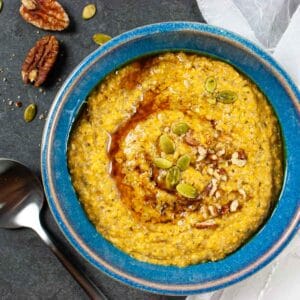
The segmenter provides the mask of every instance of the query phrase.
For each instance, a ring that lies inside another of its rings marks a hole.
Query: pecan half
[[[61,31],[69,26],[69,18],[63,7],[62,7],[60,3],[54,0],[22,0],[22,4],[20,8],[20,13],[24,20],[29,23],[37,27],[46,30],[57,31]]]
[[[59,44],[57,40],[54,36],[45,36],[37,41],[35,45],[29,52],[22,66],[22,76],[23,82],[27,84],[30,83],[34,83],[34,86],[38,87],[45,81],[49,72],[53,66],[56,60],[59,49]]]

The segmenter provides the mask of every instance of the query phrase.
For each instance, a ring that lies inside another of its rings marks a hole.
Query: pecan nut
[[[199,143],[192,135],[192,131],[190,131],[192,130],[188,131],[186,135],[184,136],[184,140],[188,145],[193,146],[198,146],[199,144]]]
[[[24,83],[34,83],[34,86],[38,87],[45,81],[49,72],[53,66],[56,60],[59,49],[59,44],[57,39],[53,36],[45,36],[36,42],[35,46],[30,50],[22,66],[22,78]]]
[[[221,209],[221,215],[222,215],[226,214],[230,212],[230,204],[225,204],[227,205],[223,205]]]
[[[246,165],[247,161],[247,157],[244,151],[245,150],[240,150],[238,151],[233,153],[231,159],[232,164],[236,165],[240,167],[244,167]]]
[[[235,199],[236,200],[233,200],[230,204],[230,212],[236,212],[239,206],[239,201]]]
[[[61,4],[55,0],[22,0],[22,4],[20,8],[20,13],[24,20],[29,23],[37,27],[46,30],[57,31],[61,31],[69,26],[69,18],[67,14]]]
[[[214,221],[216,220],[210,219],[207,220],[199,223],[194,224],[194,227],[198,229],[203,229],[210,228],[212,229],[217,227],[219,225]]]

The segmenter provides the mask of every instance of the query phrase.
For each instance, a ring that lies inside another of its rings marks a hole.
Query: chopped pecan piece
[[[246,160],[247,158],[245,151],[242,149],[241,149],[237,151],[238,153],[238,158],[242,160]]]
[[[211,175],[212,177],[214,173],[214,170],[210,165],[207,169],[207,174]]]
[[[230,212],[236,212],[239,206],[239,204],[238,200],[233,200],[230,204]]]
[[[246,193],[244,189],[243,188],[239,188],[241,189],[238,189],[239,195],[240,193],[245,200],[246,198]]]
[[[34,83],[34,86],[39,87],[46,79],[49,72],[53,66],[56,60],[59,49],[59,44],[57,40],[54,36],[45,36],[41,38],[29,52],[22,66],[22,78],[24,83]]]
[[[216,191],[215,196],[216,199],[218,199],[222,196],[221,195],[220,191]]]
[[[208,158],[211,160],[216,161],[214,160],[218,160],[218,158],[216,154],[210,154]]]
[[[213,119],[211,119],[210,122],[211,126],[215,129],[217,125],[217,121]]]
[[[197,163],[199,161],[201,161],[206,157],[207,153],[207,149],[202,146],[200,146],[197,148],[197,152],[198,154],[196,159]]]
[[[208,209],[206,205],[201,205],[200,210],[201,215],[202,213],[203,218],[207,219],[208,217]]]
[[[221,168],[222,169],[212,169],[213,173],[212,174],[217,180],[226,181],[227,181],[228,178],[225,170]]]
[[[191,129],[190,132],[189,130],[185,136],[184,135],[184,140],[188,145],[193,146],[198,146],[199,144],[199,143],[192,135]]]
[[[227,173],[225,169],[224,168],[220,168],[219,170],[219,174],[222,175],[227,175]]]
[[[228,204],[224,205],[223,205],[221,209],[221,215],[223,215],[229,213],[230,209],[230,205]]]
[[[208,149],[208,154],[215,154],[215,150],[213,149]]]
[[[218,214],[218,210],[215,206],[211,205],[209,205],[208,208],[208,210],[210,214],[212,217],[216,217]]]
[[[214,178],[212,178],[208,185],[204,188],[203,193],[204,196],[208,196],[212,197],[215,193],[216,192],[218,187],[217,184],[218,181]]]
[[[218,203],[216,203],[215,206],[218,211],[219,214],[222,208],[222,206]]]
[[[210,228],[212,229],[217,227],[219,225],[217,224],[216,223],[214,219],[210,219],[202,222],[196,223],[195,222],[194,227],[198,229],[203,229]]]
[[[69,26],[69,18],[67,14],[61,4],[55,0],[22,0],[22,4],[20,8],[20,13],[24,20],[29,23],[39,28],[46,30],[57,31],[61,31],[65,29]]]
[[[212,197],[215,193],[217,190],[217,180],[214,178],[213,178],[210,183],[209,186],[210,184],[209,196]]]
[[[237,165],[237,166],[242,167],[246,165],[247,161],[245,154],[240,154],[244,152],[237,151],[239,152],[234,152],[232,155],[231,160],[232,164]]]
[[[220,178],[222,181],[226,182],[228,179],[227,175],[221,175]]]
[[[216,154],[219,158],[220,157],[224,155],[226,151],[225,150],[223,147],[222,149],[218,150]]]

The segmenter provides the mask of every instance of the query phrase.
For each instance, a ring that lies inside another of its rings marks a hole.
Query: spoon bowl
[[[36,176],[26,167],[17,161],[0,158],[0,227],[13,229],[23,227],[31,227],[33,214],[30,218],[23,217],[28,214],[28,210],[39,213],[44,203],[44,197],[42,185]]]
[[[0,158],[0,228],[15,229],[25,227],[33,229],[49,247],[74,278],[86,292],[91,299],[107,299],[101,291],[77,268],[73,264],[63,253],[58,244],[44,228],[40,220],[40,213],[44,203],[44,197],[43,188],[37,176],[29,169],[20,163],[11,159]]]

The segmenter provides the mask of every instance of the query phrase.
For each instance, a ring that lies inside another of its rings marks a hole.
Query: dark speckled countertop
[[[91,38],[94,33],[100,32],[115,36],[123,32],[139,26],[156,22],[181,20],[194,21],[203,21],[195,0],[105,0],[91,1],[97,4],[98,11],[96,16],[87,22],[81,19],[82,8],[90,1],[70,0],[61,0],[71,19],[71,25],[69,29],[61,33],[54,33],[61,43],[61,52],[59,60],[46,85],[41,89],[23,85],[20,74],[21,65],[27,52],[39,38],[47,33],[25,23],[19,14],[20,0],[4,0],[3,8],[0,15],[0,157],[12,158],[21,161],[40,175],[40,147],[42,132],[46,120],[42,119],[47,113],[55,95],[65,79],[77,64],[97,47],[93,42]],[[86,295],[34,232],[26,229],[22,229],[13,231],[0,229],[0,299],[87,299]],[[181,299],[181,297],[167,297],[146,293],[126,286],[111,279],[91,266],[75,253],[60,232],[52,217],[50,212],[46,209],[44,216],[47,227],[61,242],[66,252],[73,256],[80,267],[102,289],[109,299],[133,300],[138,299]],[[23,120],[23,111],[27,104],[35,101],[38,107],[37,119],[27,125]],[[23,105],[20,109],[14,105],[16,101],[21,101]]]

